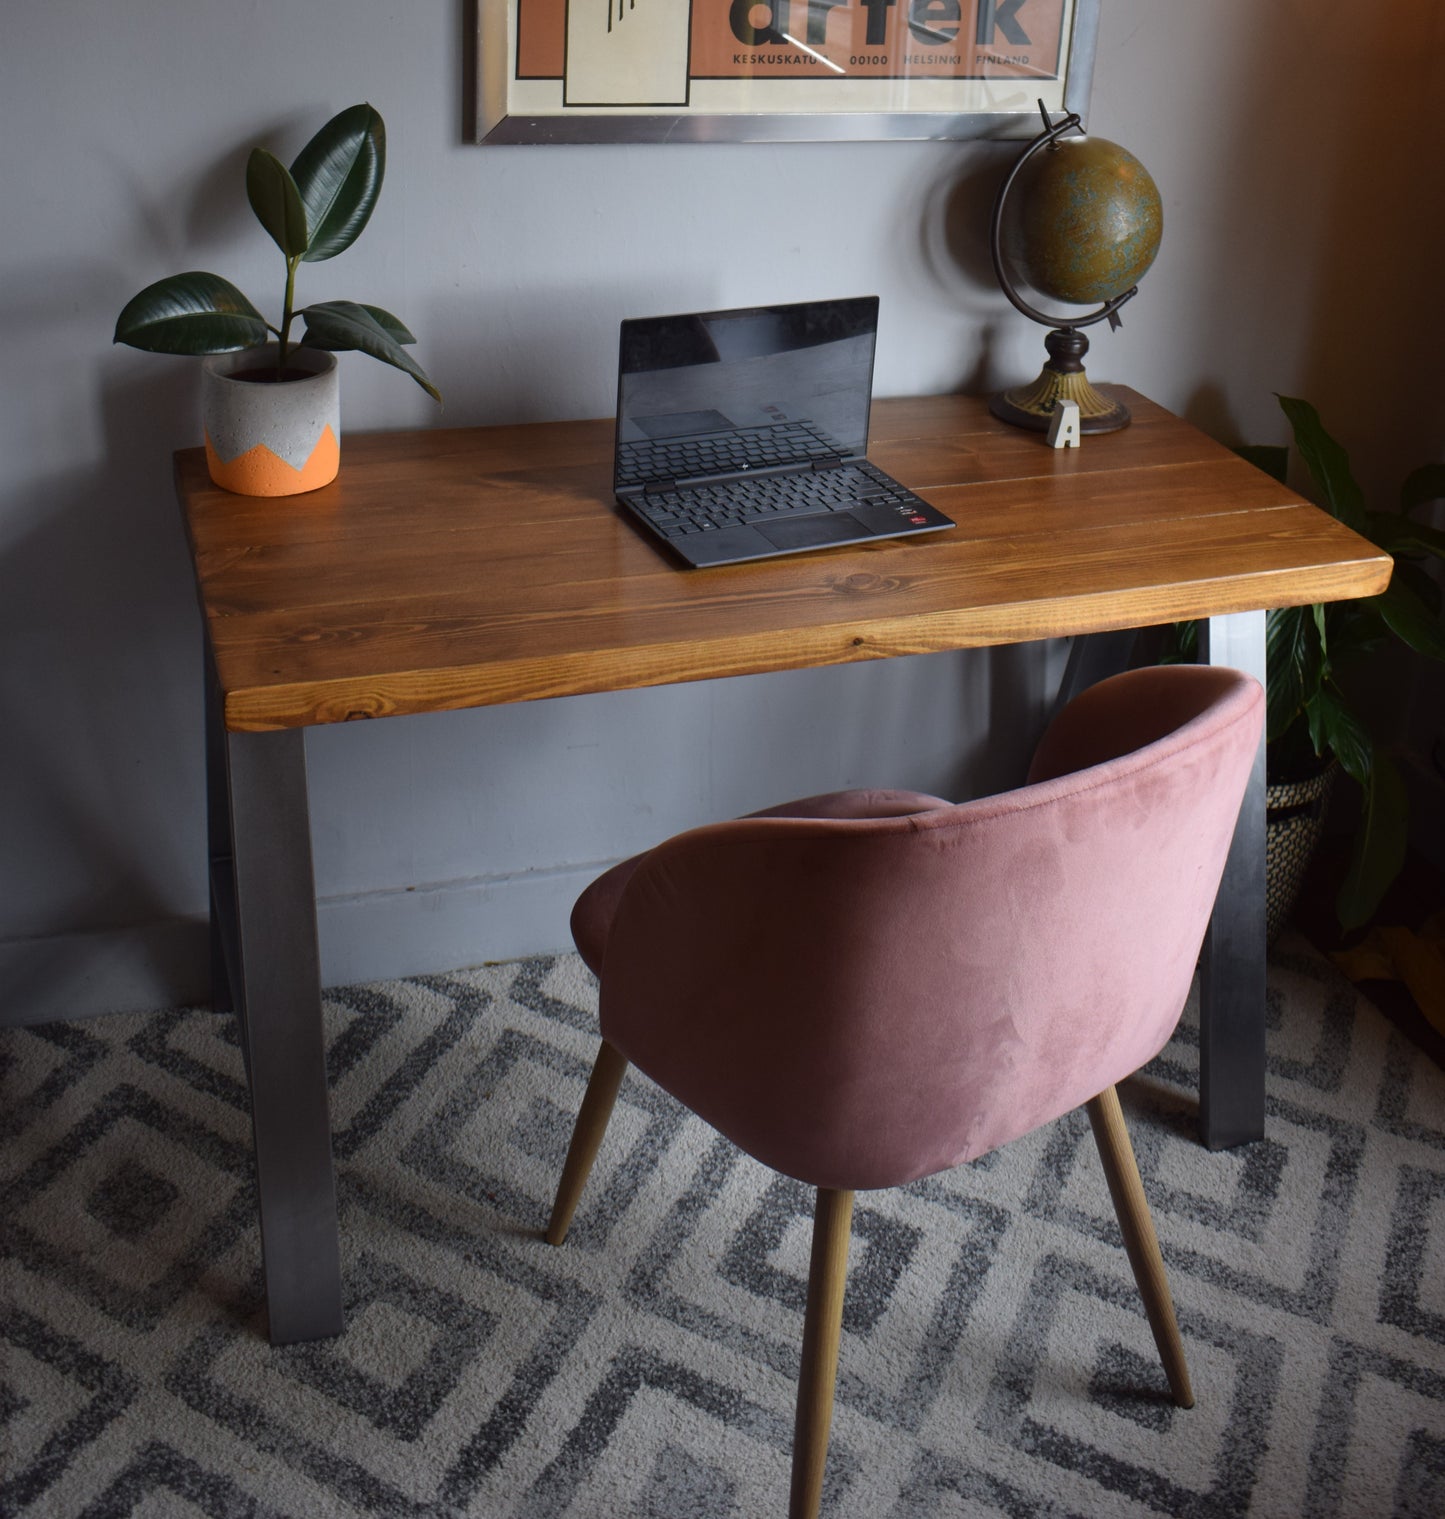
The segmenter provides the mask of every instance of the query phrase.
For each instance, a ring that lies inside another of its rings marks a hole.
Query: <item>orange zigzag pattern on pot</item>
[[[207,432],[205,446],[212,480],[223,488],[237,493],[256,496],[277,496],[301,493],[324,486],[334,479],[339,469],[339,442],[328,424],[323,429],[314,449],[300,470],[288,463],[263,444],[258,444],[229,460],[222,461]]]

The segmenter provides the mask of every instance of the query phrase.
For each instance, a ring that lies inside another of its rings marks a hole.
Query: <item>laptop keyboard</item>
[[[652,440],[625,442],[617,446],[616,479],[619,486],[644,484],[653,480],[700,477],[835,457],[842,451],[836,442],[807,424],[799,422],[751,428],[676,441]]]
[[[819,511],[843,511],[863,503],[903,506],[918,504],[918,498],[866,462],[787,474],[745,478],[676,490],[653,491],[629,497],[631,503],[663,537],[675,539],[693,534]]]

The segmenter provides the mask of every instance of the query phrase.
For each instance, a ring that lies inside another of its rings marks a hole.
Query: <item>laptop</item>
[[[644,529],[691,568],[719,565],[946,529],[956,524],[866,460],[879,299],[862,297],[628,320],[621,325],[614,486],[617,501]]]

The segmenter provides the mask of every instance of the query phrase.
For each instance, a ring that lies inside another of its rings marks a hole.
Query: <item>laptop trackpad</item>
[[[813,515],[797,519],[754,523],[752,527],[778,549],[785,551],[806,548],[833,543],[854,542],[874,535],[874,530],[849,512]]]

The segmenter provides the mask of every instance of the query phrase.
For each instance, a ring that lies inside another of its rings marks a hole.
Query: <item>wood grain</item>
[[[1380,592],[1389,581],[1389,557],[1142,396],[1117,388],[1136,414],[1131,427],[1064,452],[990,417],[982,400],[951,396],[877,402],[870,456],[957,521],[954,532],[701,571],[682,570],[617,511],[611,496],[612,424],[606,420],[347,436],[338,480],[306,496],[268,500],[231,495],[210,485],[200,449],[176,455],[178,490],[231,731],[257,731],[1003,643]]]

